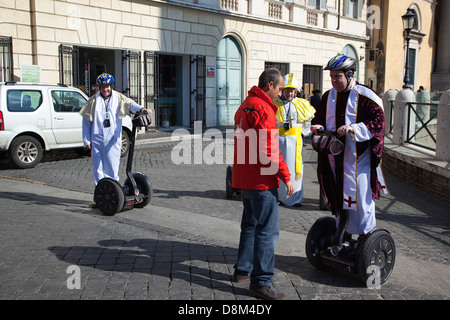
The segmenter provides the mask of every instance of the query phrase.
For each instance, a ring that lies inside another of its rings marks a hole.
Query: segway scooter
[[[387,281],[393,270],[395,262],[396,252],[395,242],[387,230],[380,228],[374,229],[363,237],[361,241],[354,239],[344,239],[344,233],[347,227],[350,213],[346,210],[340,210],[339,224],[336,228],[336,221],[334,217],[321,217],[314,223],[308,233],[305,246],[307,259],[316,269],[326,269],[330,267],[339,269],[356,274],[361,278],[368,287],[379,287]],[[337,140],[337,133],[332,133],[325,131],[319,133],[313,137],[313,148],[317,151],[322,152],[327,149],[326,153],[341,152],[344,145],[340,146],[335,140],[321,137],[324,134],[334,134]],[[325,147],[326,143],[334,143],[337,145]],[[338,185],[336,189],[342,190],[342,186]],[[338,176],[335,181],[343,181]],[[317,145],[322,143],[322,148]],[[336,194],[343,194],[339,192]]]
[[[95,189],[94,196],[94,200],[104,215],[111,216],[125,209],[139,208],[143,208],[150,202],[152,193],[152,186],[149,179],[145,174],[137,172],[133,173],[131,172],[136,136],[137,127],[147,126],[151,124],[151,116],[144,111],[136,114],[132,121],[132,132],[130,142],[130,146],[127,160],[126,171],[127,177],[123,186],[116,180],[109,178],[104,178],[99,181]]]

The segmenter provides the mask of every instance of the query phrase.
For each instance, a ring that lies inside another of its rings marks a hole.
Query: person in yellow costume
[[[283,158],[287,164],[291,175],[291,179],[294,183],[295,191],[291,196],[287,196],[287,187],[282,181],[278,190],[279,199],[280,203],[289,206],[300,207],[303,200],[303,173],[302,150],[303,145],[302,130],[304,123],[310,121],[314,116],[315,110],[306,99],[296,98],[296,94],[298,89],[298,82],[291,72],[284,77],[284,85],[281,97],[273,102],[278,108],[276,115],[277,119],[279,147]]]

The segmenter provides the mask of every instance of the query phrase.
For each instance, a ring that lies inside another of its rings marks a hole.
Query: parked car
[[[33,168],[40,162],[44,150],[65,149],[83,148],[82,133],[82,118],[78,113],[88,98],[81,90],[61,84],[37,84],[14,82],[0,83],[0,152],[7,153],[10,161],[19,168]],[[128,116],[123,119],[122,126],[122,157],[128,153],[132,125],[131,118]]]

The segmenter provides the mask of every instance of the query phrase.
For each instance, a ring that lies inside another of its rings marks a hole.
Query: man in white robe
[[[89,99],[80,111],[82,118],[82,130],[84,146],[91,150],[91,155],[93,170],[94,182],[95,186],[102,179],[107,177],[119,181],[119,175],[118,173],[120,161],[122,144],[122,120],[127,114],[139,112],[143,107],[134,102],[133,100],[114,90],[113,91],[114,77],[108,74],[104,73],[98,77],[96,82],[99,87],[99,91]],[[146,109],[149,114],[152,110]],[[94,201],[92,207],[96,206]]]
[[[283,158],[288,166],[292,181],[294,182],[295,190],[294,194],[290,196],[287,195],[287,187],[282,181],[278,190],[279,199],[280,203],[289,206],[293,206],[300,207],[303,200],[303,173],[302,150],[303,145],[302,132],[302,128],[309,127],[306,123],[310,121],[314,116],[315,110],[306,99],[297,98],[298,83],[292,72],[284,77],[284,85],[281,98],[273,101],[278,108],[276,115],[279,134],[278,138],[280,151]]]

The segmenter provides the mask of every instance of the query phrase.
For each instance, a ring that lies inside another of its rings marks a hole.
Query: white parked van
[[[44,151],[67,148],[83,148],[82,133],[82,118],[78,113],[88,98],[81,90],[63,85],[55,84],[37,84],[13,82],[0,83],[0,152],[7,152],[9,158],[18,168],[30,168],[36,166],[40,161]],[[128,151],[132,126],[131,119],[128,115],[123,119],[122,138],[122,156],[126,155]]]

